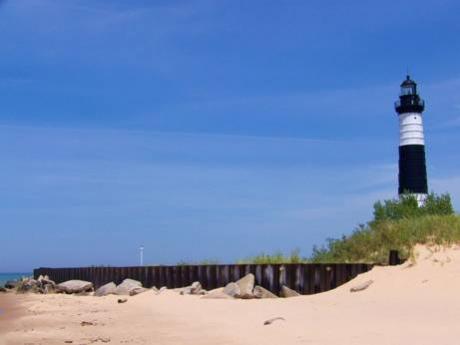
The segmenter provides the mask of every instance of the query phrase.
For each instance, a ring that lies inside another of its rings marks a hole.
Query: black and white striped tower
[[[399,116],[400,132],[399,157],[399,184],[398,195],[409,193],[415,195],[420,205],[424,204],[428,191],[427,177],[425,155],[425,146],[422,114],[425,106],[424,102],[419,96],[417,92],[417,85],[408,75],[401,85],[401,93],[398,100],[395,104],[395,109]]]

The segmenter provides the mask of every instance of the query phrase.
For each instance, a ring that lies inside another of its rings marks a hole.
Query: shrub
[[[339,239],[328,239],[326,245],[320,248],[314,246],[311,262],[356,262],[387,263],[389,250],[394,249],[399,250],[403,257],[408,257],[414,245],[418,243],[425,244],[433,243],[440,244],[447,244],[460,241],[460,217],[455,214],[448,194],[438,196],[433,193],[428,196],[424,206],[418,207],[415,196],[407,195],[398,200],[388,200],[374,204],[374,219],[367,224],[361,225],[349,236],[343,236]]]

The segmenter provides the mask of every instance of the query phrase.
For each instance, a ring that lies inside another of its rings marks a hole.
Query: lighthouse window
[[[403,96],[404,95],[410,95],[411,93],[411,88],[402,88],[401,92]]]

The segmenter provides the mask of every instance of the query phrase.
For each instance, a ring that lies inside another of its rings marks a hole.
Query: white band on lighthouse
[[[400,129],[400,146],[411,145],[425,145],[424,141],[423,122],[421,113],[415,113],[404,113],[399,115]]]

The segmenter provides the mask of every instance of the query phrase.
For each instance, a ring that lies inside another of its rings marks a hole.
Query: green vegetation
[[[432,193],[428,197],[424,206],[418,207],[415,197],[408,195],[396,200],[387,200],[382,203],[378,202],[374,204],[374,219],[365,225],[360,225],[351,235],[336,239],[327,239],[327,245],[321,248],[314,247],[311,262],[356,262],[387,263],[389,250],[394,249],[399,250],[402,257],[408,258],[414,245],[418,243],[423,244],[447,244],[460,241],[460,217],[455,214],[448,194],[438,196]]]
[[[336,239],[328,239],[326,245],[320,248],[314,246],[312,256],[308,258],[301,258],[299,250],[295,250],[287,256],[280,252],[269,254],[264,253],[238,261],[237,263],[272,264],[281,263],[335,263],[362,262],[386,264],[388,260],[388,254],[391,249],[397,249],[403,258],[409,258],[412,249],[415,244],[447,244],[460,241],[460,216],[455,214],[449,194],[444,194],[439,196],[433,193],[428,196],[424,205],[419,208],[416,198],[411,195],[403,196],[399,199],[388,200],[374,203],[374,219],[367,223],[359,225],[352,234]]]
[[[295,248],[290,255],[286,256],[281,252],[276,252],[273,254],[268,254],[262,253],[256,256],[240,260],[237,261],[237,264],[268,264],[291,263],[303,263],[308,260],[300,257],[300,250]]]
[[[176,263],[177,266],[199,265],[216,265],[220,264],[220,261],[216,259],[203,259],[205,260],[195,261],[190,261],[182,260]]]

